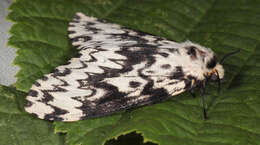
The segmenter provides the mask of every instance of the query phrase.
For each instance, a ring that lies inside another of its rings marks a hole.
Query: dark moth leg
[[[206,85],[207,80],[206,79],[202,81],[202,85],[201,92],[202,98],[203,112],[204,118],[205,120],[208,119],[206,109],[206,97],[205,93]]]
[[[195,89],[192,89],[189,91],[193,98],[196,98]]]

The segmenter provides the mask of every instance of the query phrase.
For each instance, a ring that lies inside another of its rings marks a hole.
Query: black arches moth
[[[189,91],[199,86],[205,87],[205,80],[215,78],[222,79],[224,76],[224,70],[221,64],[217,62],[214,52],[210,49],[188,41],[182,43],[178,43],[145,33],[132,30],[85,15],[77,12],[73,19],[69,24],[68,32],[73,45],[78,49],[79,53],[78,57],[72,58],[68,64],[56,67],[53,72],[36,81],[31,88],[26,100],[25,110],[41,119],[64,121],[74,121],[107,115],[125,109],[137,107],[160,102],[185,91]]]

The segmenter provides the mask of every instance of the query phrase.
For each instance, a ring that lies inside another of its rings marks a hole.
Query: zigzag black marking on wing
[[[26,108],[28,112],[38,115],[38,117],[50,120],[57,120],[72,121],[107,115],[120,110],[156,103],[169,98],[171,93],[180,93],[184,87],[170,89],[171,91],[162,84],[165,82],[172,81],[170,85],[174,86],[185,80],[170,80],[167,75],[161,75],[161,81],[155,78],[157,69],[151,70],[153,66],[155,66],[158,59],[165,59],[172,55],[176,55],[180,52],[175,48],[171,48],[171,44],[176,44],[165,39],[137,31],[133,31],[125,28],[86,16],[82,14],[76,14],[69,26],[69,33],[73,46],[76,46],[79,51],[77,57],[70,60],[68,64],[59,67],[51,74],[44,77],[33,86],[32,90],[27,99],[27,104]],[[33,109],[37,103],[42,103],[55,110],[45,113],[34,111]],[[59,98],[53,98],[52,93],[57,93]],[[62,82],[62,84],[55,84],[55,81]],[[36,102],[32,97],[39,98]],[[75,91],[75,94],[70,94],[71,91]],[[51,89],[44,89],[44,87],[49,88],[51,85]],[[49,81],[54,84],[47,84]],[[62,101],[72,101],[71,102],[60,102]],[[40,92],[44,96],[39,96]],[[35,96],[34,91],[38,92]],[[147,74],[148,71],[152,74]],[[63,103],[70,106],[63,105]],[[160,83],[163,85],[158,85]]]
[[[43,94],[43,99],[42,99],[37,102],[41,102],[47,105],[52,107],[54,110],[54,112],[45,116],[44,119],[50,120],[54,120],[61,121],[64,119],[58,116],[64,114],[68,113],[68,111],[57,107],[49,104],[48,102],[53,100],[54,99],[52,95],[49,93],[60,92],[64,92],[69,91],[63,88],[59,86],[61,86],[65,87],[69,85],[68,82],[65,81],[57,77],[61,76],[65,76],[69,74],[70,74],[71,70],[67,69],[64,70],[64,72],[60,72],[59,70],[55,69],[53,72],[52,77],[53,77],[58,80],[64,83],[60,85],[53,85],[53,89],[49,90],[41,90],[41,91]],[[35,115],[37,115],[36,113]]]

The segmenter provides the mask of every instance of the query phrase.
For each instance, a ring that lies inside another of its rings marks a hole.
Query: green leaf
[[[12,88],[5,87],[0,85],[0,141],[0,145],[60,145],[64,144],[62,136],[56,135],[53,132],[53,125],[49,122],[36,119],[29,115],[23,111],[24,98],[26,94],[16,90]]]
[[[208,120],[204,120],[202,114],[201,97],[193,98],[187,93],[176,96],[166,102],[129,111],[102,118],[92,119],[71,123],[56,122],[55,132],[67,133],[66,142],[70,145],[103,145],[109,140],[132,132],[136,132],[142,135],[145,142],[151,142],[163,145],[177,145],[181,144],[190,145],[206,145],[210,144],[221,145],[241,145],[250,144],[255,145],[260,144],[260,105],[260,93],[259,89],[260,75],[260,47],[259,43],[260,35],[260,17],[259,0],[253,0],[249,1],[241,0],[150,0],[143,1],[137,0],[79,0],[75,1],[71,0],[18,0],[10,7],[12,11],[7,18],[17,23],[10,30],[12,36],[9,40],[9,44],[18,48],[18,55],[14,63],[20,66],[21,70],[17,75],[18,79],[15,87],[27,92],[33,82],[44,74],[48,73],[56,66],[63,64],[76,53],[67,37],[67,26],[75,12],[80,11],[87,14],[126,26],[130,28],[146,32],[180,42],[188,39],[213,49],[220,58],[229,52],[240,49],[240,53],[229,58],[224,62],[226,82],[222,86],[222,91],[219,96],[216,91],[216,86],[209,84],[207,88]]]

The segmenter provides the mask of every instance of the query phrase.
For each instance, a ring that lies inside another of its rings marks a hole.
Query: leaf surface
[[[186,93],[174,97],[168,101],[162,103],[125,112],[102,118],[92,119],[71,123],[56,122],[55,132],[67,133],[66,142],[70,145],[102,145],[110,139],[135,131],[143,136],[145,142],[151,142],[163,145],[206,145],[210,144],[219,145],[241,145],[250,144],[255,145],[260,144],[260,105],[260,92],[259,88],[260,76],[260,47],[259,43],[260,35],[260,17],[259,0],[246,1],[242,0],[153,0],[142,1],[136,0],[83,0],[74,1],[70,0],[37,0],[33,1],[25,0],[18,0],[9,8],[13,11],[7,17],[16,23],[10,31],[12,35],[8,43],[18,48],[18,55],[14,63],[20,66],[21,70],[17,75],[18,79],[16,87],[21,90],[27,92],[34,81],[50,71],[58,65],[65,64],[68,59],[74,56],[76,52],[67,36],[67,26],[75,12],[81,12],[134,29],[146,32],[180,42],[188,39],[213,49],[219,58],[234,50],[241,49],[241,52],[227,59],[224,64],[226,81],[222,86],[221,95],[217,94],[215,85],[208,84],[207,90],[208,120],[203,120],[201,101],[201,97],[192,98],[190,94]]]

